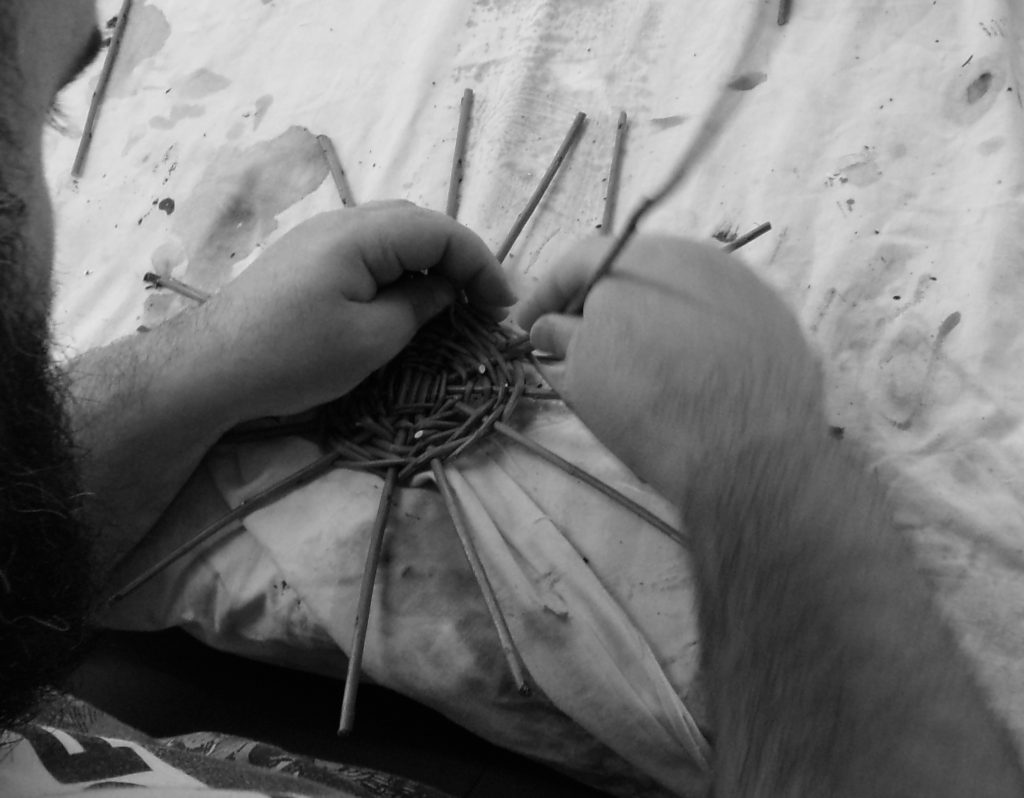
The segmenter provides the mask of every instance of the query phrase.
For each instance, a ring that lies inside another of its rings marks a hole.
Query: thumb
[[[557,359],[564,360],[567,356],[572,339],[582,324],[582,319],[576,316],[557,314],[545,314],[536,320],[530,329],[530,339],[535,349],[545,353]]]
[[[541,361],[538,364],[542,375],[551,387],[568,403],[571,398],[567,396],[568,380],[568,365],[565,360],[568,354],[573,337],[583,322],[579,317],[556,314],[545,314],[534,322],[530,331],[530,338],[536,352],[549,354],[553,360]]]
[[[571,406],[571,397],[566,396],[566,389],[568,382],[568,369],[565,363],[560,362],[556,363],[549,363],[539,362],[537,366],[542,376],[548,384],[562,399],[566,404]]]

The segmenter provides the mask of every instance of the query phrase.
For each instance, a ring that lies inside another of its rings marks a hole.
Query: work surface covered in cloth
[[[210,4],[136,0],[83,178],[68,177],[98,66],[64,94],[65,129],[47,134],[48,173],[58,221],[56,321],[63,356],[165,320],[190,301],[143,290],[142,273],[152,270],[215,292],[293,224],[340,204],[315,136],[331,136],[359,201],[398,197],[443,210],[463,89],[476,92],[459,218],[496,247],[523,206],[578,110],[588,113],[586,131],[505,264],[521,297],[556,263],[558,252],[599,225],[618,111],[630,114],[618,216],[659,185],[725,82],[747,30],[759,14],[764,29],[738,113],[681,191],[647,221],[643,229],[725,241],[767,220],[774,229],[741,251],[749,266],[787,299],[826,366],[829,422],[868,452],[897,499],[899,533],[909,535],[985,685],[1021,743],[1024,739],[1024,436],[1023,315],[1024,291],[1024,104],[1021,89],[1024,12],[1010,0],[837,0],[827,5],[794,0],[791,23],[776,27],[773,8],[748,0],[649,0],[635,2],[231,0]],[[623,795],[696,794],[704,780],[694,595],[685,550],[586,487],[513,445],[493,440],[456,461],[451,477],[536,692],[531,699],[516,694],[480,597],[440,501],[430,485],[402,491],[393,515],[371,617],[365,675],[431,705],[491,740],[542,759]],[[369,530],[382,486],[376,477],[337,470],[237,525],[147,585],[108,617],[114,627],[144,629],[181,625],[218,648],[342,676]],[[312,442],[290,439],[217,448],[124,572],[129,576],[231,506],[319,455]],[[615,462],[561,404],[530,401],[512,419],[519,430],[592,470],[670,521],[676,512]],[[120,5],[103,0],[104,20]]]

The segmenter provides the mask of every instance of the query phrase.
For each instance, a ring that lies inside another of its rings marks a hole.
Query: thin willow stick
[[[771,230],[772,227],[770,222],[764,222],[738,238],[724,246],[723,250],[727,252],[731,252],[735,251]]]
[[[779,26],[783,26],[787,24],[789,20],[791,9],[791,0],[779,0],[778,16],[777,23]]]
[[[400,465],[403,461],[382,460],[374,462],[360,461],[341,461],[337,452],[330,452],[264,490],[248,498],[200,531],[196,535],[134,578],[110,597],[107,603],[111,605],[122,600],[169,566],[232,523],[282,498],[304,483],[313,479],[334,468],[372,469]]]
[[[374,586],[392,500],[397,482],[397,468],[391,467],[387,472],[370,538],[357,607],[339,722],[338,735],[350,734],[354,726],[356,703],[360,679],[362,661]]]
[[[168,276],[163,276],[152,272],[148,272],[143,277],[144,281],[157,288],[164,288],[201,303],[205,302],[210,298],[211,294],[195,288],[173,278]]]
[[[588,472],[566,460],[551,450],[523,435],[505,423],[498,421],[493,426],[495,431],[563,470],[570,475],[586,483],[664,533],[685,548],[690,549],[690,542],[683,532],[671,526],[639,504]]]
[[[621,163],[624,151],[625,135],[628,124],[628,119],[625,111],[621,111],[619,115],[606,188],[606,193],[601,228],[602,235],[611,235],[613,231],[615,211],[616,207],[621,170]]]
[[[643,199],[629,217],[625,227],[616,238],[585,287],[567,303],[565,314],[580,315],[587,295],[595,284],[606,275],[635,232],[640,221],[654,207],[659,204],[682,185],[694,167],[717,139],[736,111],[742,100],[743,88],[748,82],[741,68],[746,62],[749,53],[754,51],[754,45],[762,26],[762,10],[754,13],[754,19],[740,48],[736,63],[730,73],[733,77],[717,97],[689,146],[684,152],[664,183],[652,196]]]
[[[446,212],[449,217],[456,218],[458,211],[461,185],[463,181],[465,156],[467,147],[468,131],[474,97],[472,89],[466,88],[460,104],[460,117],[457,131],[447,198]]]
[[[499,262],[503,262],[534,211],[540,202],[571,147],[580,135],[586,116],[583,112],[578,112],[574,120],[553,159],[523,211],[519,214],[504,241],[497,251],[496,256]]]
[[[473,574],[483,595],[486,607],[497,632],[501,648],[508,664],[519,693],[524,696],[530,696],[532,692],[506,622],[489,581],[485,570],[470,536],[460,509],[440,459],[433,459],[430,465],[447,510],[452,520]]]
[[[344,207],[355,207],[356,203],[350,186],[332,140],[328,136],[321,134],[316,137],[326,161],[341,202]]]
[[[91,144],[95,125],[117,55],[121,46],[127,24],[131,4],[131,0],[123,0],[118,19],[101,71],[97,84],[92,96],[82,134],[71,171],[72,178],[78,178],[82,174],[87,154]]]

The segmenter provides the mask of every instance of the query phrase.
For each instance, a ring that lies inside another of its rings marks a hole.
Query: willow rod
[[[668,524],[639,504],[588,472],[566,460],[549,449],[523,435],[503,422],[499,421],[492,425],[495,431],[563,470],[570,475],[584,482],[630,511],[665,534],[685,548],[690,549],[690,543],[685,534]]]
[[[518,216],[503,242],[495,254],[499,262],[503,262],[534,211],[536,209],[569,151],[580,135],[586,116],[584,112],[578,112],[573,121],[557,152],[523,211]]]
[[[143,280],[154,287],[167,289],[200,303],[207,301],[210,298],[211,294],[195,288],[171,277],[167,276],[163,276],[153,272],[148,272],[144,275]]]
[[[510,632],[471,537],[442,463],[439,459],[433,459],[430,466],[447,510],[452,520],[473,574],[482,593],[487,610],[490,615],[498,636],[500,645],[520,695],[527,696],[532,695],[532,690],[526,678],[524,669],[511,637]]]
[[[790,16],[792,3],[791,0],[779,0],[777,23],[779,26],[783,26],[788,23]]]
[[[730,73],[733,77],[716,98],[689,146],[683,153],[663,184],[654,194],[642,200],[628,218],[624,228],[614,241],[585,287],[568,302],[565,309],[566,314],[577,315],[581,313],[586,297],[594,285],[610,271],[615,261],[634,234],[640,222],[651,209],[662,202],[682,185],[700,160],[718,138],[738,108],[749,83],[749,78],[741,69],[755,49],[755,44],[761,32],[763,11],[754,13],[754,19],[739,49],[735,65]]]
[[[374,462],[341,461],[337,452],[330,452],[264,490],[248,498],[203,529],[192,538],[135,577],[108,599],[108,604],[114,604],[122,600],[163,570],[232,523],[280,499],[301,485],[335,468],[370,469],[400,465],[401,461],[382,460]]]
[[[614,221],[621,171],[621,164],[624,152],[625,136],[628,125],[628,118],[625,111],[621,111],[618,118],[615,137],[606,188],[606,194],[600,232],[605,235],[611,235],[613,231]]]
[[[97,118],[126,29],[132,0],[123,0],[118,16],[118,20],[92,97],[81,137],[71,171],[72,178],[77,178],[81,176],[92,139]]]
[[[733,241],[724,246],[723,250],[727,252],[734,252],[772,229],[771,222],[764,222]]]
[[[356,202],[332,140],[327,135],[319,134],[316,138],[329,169],[338,194],[343,207],[356,207]]]
[[[357,696],[361,675],[361,668],[374,587],[392,500],[397,482],[397,468],[391,467],[387,472],[370,538],[357,607],[338,730],[338,736],[350,733],[354,726]]]
[[[449,183],[446,210],[447,215],[453,219],[457,217],[461,186],[464,175],[464,166],[468,137],[468,132],[474,98],[472,89],[466,88],[460,104],[460,116],[458,125]]]

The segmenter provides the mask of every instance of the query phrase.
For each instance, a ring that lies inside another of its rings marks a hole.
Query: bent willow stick
[[[731,72],[731,80],[718,95],[693,139],[662,185],[655,193],[641,201],[628,218],[625,227],[615,239],[585,287],[567,303],[565,314],[580,315],[587,295],[596,283],[608,274],[616,260],[634,234],[642,218],[680,187],[722,132],[739,107],[743,92],[749,88],[750,82],[744,71],[762,31],[763,9],[754,13],[752,23],[744,40],[740,45],[736,62]]]

